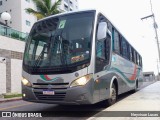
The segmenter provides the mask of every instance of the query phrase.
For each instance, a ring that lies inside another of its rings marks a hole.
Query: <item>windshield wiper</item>
[[[51,44],[52,34],[48,42],[46,43],[48,44],[44,44],[43,48],[40,54],[36,60],[35,61],[34,68],[38,66],[41,61],[44,57],[45,52],[47,54],[49,54]]]
[[[49,46],[46,44],[44,44],[43,48],[40,54],[36,60],[35,59],[35,64],[32,66],[37,67],[41,61],[44,57],[44,54],[48,52],[49,51],[44,51],[48,49],[47,47]]]
[[[59,45],[60,53],[61,63],[65,65],[67,64],[66,57],[63,56],[65,56],[64,51],[63,39],[62,36],[59,35],[58,37],[59,37],[60,44]]]
[[[60,35],[56,35],[54,38],[54,41],[57,40],[57,42],[54,42],[54,46],[56,46],[56,44],[58,44],[58,48],[57,51],[59,51],[60,59],[62,65],[67,65],[67,59],[65,51],[67,51],[65,48],[65,46],[64,41],[67,41],[63,39],[65,38],[62,37],[62,31]]]

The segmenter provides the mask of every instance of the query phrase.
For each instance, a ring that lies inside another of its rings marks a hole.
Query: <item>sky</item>
[[[160,69],[160,65],[158,61],[158,56],[157,41],[155,38],[155,34],[153,26],[153,20],[151,17],[142,21],[141,18],[152,14],[151,9],[150,0],[79,0],[79,10],[84,9],[97,9],[101,11],[105,14],[108,19],[112,22],[125,37],[134,48],[141,54],[143,61],[143,71],[146,72],[154,71],[155,74],[159,73],[158,72],[158,68],[159,68]],[[152,0],[152,6],[153,12],[155,15],[156,22],[159,27],[160,27],[160,0]],[[158,27],[157,32],[158,30],[158,36],[160,42],[160,30]],[[157,64],[158,62],[158,67],[157,68]]]

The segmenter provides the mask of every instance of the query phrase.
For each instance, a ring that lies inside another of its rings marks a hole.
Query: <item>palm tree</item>
[[[33,10],[35,9],[29,8],[25,9],[25,10],[27,13],[32,14],[37,17],[38,20],[51,15],[57,14],[63,12],[59,10],[58,9],[59,5],[60,5],[62,0],[60,0],[56,1],[53,5],[51,1],[53,0],[31,0],[35,3],[37,10]]]

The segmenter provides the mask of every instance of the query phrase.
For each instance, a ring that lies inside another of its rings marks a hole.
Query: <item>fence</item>
[[[28,34],[21,32],[6,26],[0,25],[0,35],[9,37],[15,39],[23,41],[25,41],[28,35]]]

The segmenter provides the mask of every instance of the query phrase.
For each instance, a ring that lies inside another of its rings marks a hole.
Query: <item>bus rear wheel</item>
[[[114,104],[115,102],[116,104],[117,96],[117,91],[115,85],[116,84],[112,84],[111,91],[111,96],[107,101],[107,103],[109,106]]]
[[[136,80],[136,84],[133,90],[132,89],[132,93],[134,93],[138,91],[138,80]]]

